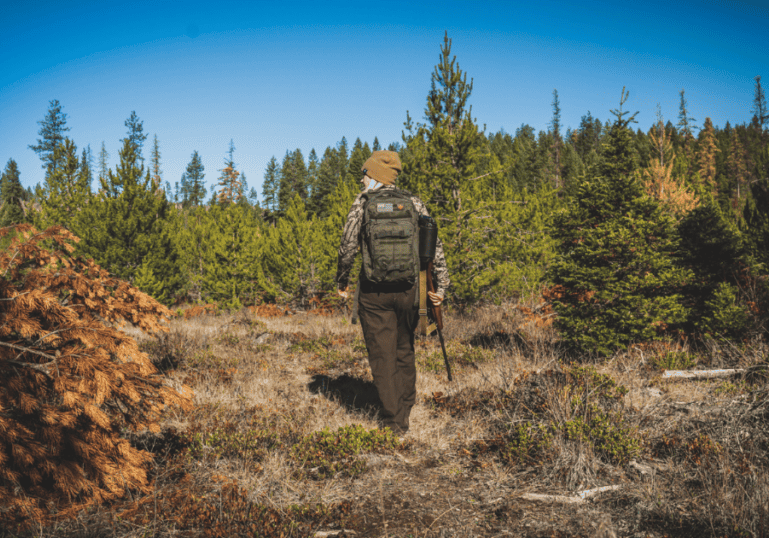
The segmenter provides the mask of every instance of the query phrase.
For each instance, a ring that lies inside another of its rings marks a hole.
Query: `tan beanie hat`
[[[375,180],[385,185],[394,185],[396,178],[402,169],[401,161],[397,153],[393,151],[383,150],[379,150],[372,153],[371,157],[369,157],[362,167],[362,171]]]

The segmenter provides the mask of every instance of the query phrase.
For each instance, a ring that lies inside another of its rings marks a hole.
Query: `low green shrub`
[[[509,463],[531,463],[543,460],[543,452],[551,447],[553,439],[553,428],[541,424],[534,424],[530,422],[526,422],[513,426],[506,437],[506,442],[502,449],[501,458]]]
[[[472,346],[459,342],[450,342],[447,346],[447,353],[451,367],[471,367],[491,360],[495,358],[496,354],[494,350],[481,347]],[[439,373],[445,370],[443,351],[439,349],[428,354],[417,354],[417,365],[421,370]]]
[[[274,448],[279,444],[278,437],[275,433],[268,430],[259,429],[233,430],[226,428],[217,428],[210,431],[196,432],[191,435],[190,444],[188,451],[188,456],[194,459],[210,458],[219,459],[238,459],[250,461],[260,461],[264,459],[270,450]]]
[[[653,361],[654,368],[658,370],[684,370],[695,367],[697,363],[697,358],[693,354],[683,351],[668,351],[668,352],[655,358]]]
[[[328,478],[337,475],[356,477],[366,470],[366,462],[356,457],[362,452],[385,452],[400,449],[404,446],[389,429],[377,429],[367,430],[359,425],[351,425],[332,431],[328,428],[311,433],[300,440],[291,450],[292,458],[299,463],[301,467],[300,474],[321,478]]]

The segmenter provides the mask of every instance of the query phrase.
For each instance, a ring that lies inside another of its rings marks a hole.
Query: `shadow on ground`
[[[382,406],[377,390],[373,382],[365,380],[345,374],[335,377],[319,374],[313,376],[312,381],[307,385],[310,392],[321,395],[342,405],[349,411],[362,411],[366,412],[379,411]]]

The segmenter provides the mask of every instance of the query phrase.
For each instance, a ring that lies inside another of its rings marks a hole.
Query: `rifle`
[[[435,306],[428,297],[428,303],[432,316],[435,321],[435,325],[439,338],[449,381],[453,381],[450,364],[448,358],[445,346],[444,338],[442,333],[443,325],[442,311],[441,306]],[[433,260],[430,260],[427,265],[426,270],[427,291],[435,293],[435,288],[432,275],[433,264]]]
[[[420,295],[422,295],[420,308],[424,308],[424,298],[427,291],[435,293],[435,287],[432,276],[433,262],[437,240],[437,226],[433,218],[421,216],[420,220],[419,237],[419,251],[421,271],[425,278],[420,275],[420,284],[426,284],[426,290],[420,289]],[[448,381],[453,381],[451,369],[446,350],[443,334],[443,324],[442,311],[440,306],[435,306],[428,297],[426,302],[433,319],[435,320],[435,328],[438,333],[448,377]],[[423,321],[424,334],[428,334],[432,330],[426,326],[426,321]]]

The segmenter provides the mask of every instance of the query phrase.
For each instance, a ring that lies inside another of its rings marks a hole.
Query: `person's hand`
[[[339,296],[345,299],[348,299],[349,294],[348,293],[349,286],[345,286],[344,288],[338,288],[337,292]]]
[[[431,300],[432,304],[436,307],[440,306],[443,300],[443,296],[433,292],[428,292],[428,295]]]

